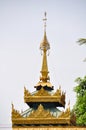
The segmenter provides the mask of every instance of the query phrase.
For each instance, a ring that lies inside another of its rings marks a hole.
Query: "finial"
[[[61,85],[59,85],[59,90],[61,90]]]
[[[70,101],[69,99],[68,106],[69,108],[70,106]]]
[[[44,16],[44,20],[43,18],[44,24],[44,31],[46,31],[46,24],[47,18],[46,17],[47,13],[45,11]]]
[[[12,111],[14,108],[14,107],[13,103],[11,103],[12,107]]]
[[[47,39],[46,32],[46,19],[47,21],[46,15],[46,11],[44,14],[44,20],[43,18],[44,24],[44,36],[42,41],[40,45],[40,49],[43,51],[46,50],[46,51],[50,49],[50,45]]]
[[[68,108],[67,108],[70,113],[70,99],[68,103]]]
[[[26,88],[24,85],[24,90],[25,92]]]
[[[50,49],[50,45],[47,39],[46,32],[46,19],[47,21],[46,15],[46,11],[44,14],[44,20],[43,18],[44,24],[44,36],[42,41],[40,45],[40,49],[43,53],[43,59],[42,64],[41,75],[42,75],[40,79],[40,81],[47,82],[49,79],[48,73],[49,73],[48,69],[47,60],[47,55],[46,55],[48,50]]]

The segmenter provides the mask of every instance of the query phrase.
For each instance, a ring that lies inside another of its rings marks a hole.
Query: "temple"
[[[43,19],[44,23],[44,34],[42,42],[40,44],[40,49],[42,53],[42,65],[40,73],[41,74],[40,77],[39,82],[33,87],[37,90],[35,92],[31,93],[29,91],[25,86],[24,89],[24,102],[28,105],[28,109],[24,111],[20,112],[19,111],[15,109],[14,105],[12,103],[12,117],[11,115],[12,123],[12,127],[16,127],[21,126],[21,127],[38,126],[52,126],[67,125],[71,125],[72,123],[70,113],[70,104],[68,104],[68,107],[63,111],[59,110],[58,106],[59,107],[61,107],[65,108],[65,98],[66,94],[61,89],[61,87],[57,87],[57,91],[55,93],[54,91],[54,87],[50,81],[48,66],[47,59],[48,52],[50,48],[50,45],[47,39],[46,30],[46,19],[47,21],[46,15],[46,11]]]

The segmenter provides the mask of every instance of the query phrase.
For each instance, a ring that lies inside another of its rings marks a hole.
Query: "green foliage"
[[[77,98],[76,103],[73,109],[73,111],[76,115],[76,124],[79,125],[84,125],[82,126],[86,125],[86,75],[83,79],[79,78],[76,79],[77,84],[78,84],[74,89],[74,90],[76,93]]]
[[[80,45],[86,44],[86,39],[85,38],[81,38],[77,41],[79,44]]]
[[[77,41],[79,44],[80,45],[86,45],[86,38],[81,38]],[[86,62],[86,58],[82,61]]]

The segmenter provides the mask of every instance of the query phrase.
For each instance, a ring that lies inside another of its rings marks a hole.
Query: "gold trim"
[[[28,117],[24,117],[20,116],[18,118],[17,113],[14,113],[14,117],[12,114],[12,124],[14,125],[23,124],[21,125],[26,124],[70,124],[70,112],[69,108],[65,111],[67,112],[63,112],[59,117],[55,117],[52,115],[51,114],[49,110],[45,110],[41,104],[40,104],[37,110],[35,110],[32,112],[31,113]]]
[[[24,118],[20,118],[18,119],[13,119],[12,122],[13,120],[13,125],[23,124],[22,125],[32,124],[30,125],[35,124],[40,124],[38,125],[43,124],[48,124],[46,125],[55,124],[53,125],[62,124],[69,124],[70,126],[70,119],[69,118],[65,119],[66,118],[61,119],[63,118],[59,119],[50,119],[52,118],[48,119],[41,119],[43,118],[39,119],[38,118],[36,119],[37,118],[31,119]]]

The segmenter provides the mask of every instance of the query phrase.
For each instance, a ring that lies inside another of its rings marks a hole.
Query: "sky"
[[[44,12],[47,11],[47,37],[51,47],[50,51],[50,55],[48,57],[48,66],[50,78],[50,82],[53,84],[55,92],[61,84],[61,89],[66,92],[66,107],[70,99],[70,104],[71,110],[76,100],[76,93],[72,90],[76,85],[75,80],[78,76],[83,78],[86,74],[86,62],[83,61],[86,55],[86,45],[80,46],[78,45],[77,40],[80,38],[86,38],[86,0],[0,0],[0,126],[6,124],[11,124],[11,103],[14,103],[15,109],[20,110],[25,110],[29,107],[24,103],[24,85],[31,92],[35,91],[34,86],[38,83],[41,69],[42,57],[39,48],[41,42],[43,38],[43,31],[44,27],[42,19],[44,18]]]

